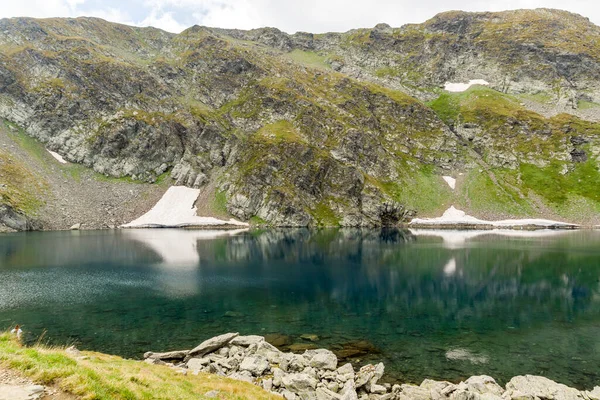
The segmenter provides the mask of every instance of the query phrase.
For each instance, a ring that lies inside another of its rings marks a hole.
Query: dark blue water
[[[591,231],[538,234],[533,237],[508,237],[494,234],[424,235],[395,230],[266,230],[214,237],[203,231],[132,230],[128,231],[56,232],[0,235],[0,329],[20,322],[31,342],[41,337],[53,344],[77,343],[80,348],[139,358],[144,352],[188,348],[211,336],[230,331],[265,335],[278,334],[283,344],[317,345],[350,355],[357,346],[370,352],[349,359],[357,364],[382,360],[385,364],[388,378],[417,383],[426,378],[456,381],[474,374],[488,374],[502,382],[518,374],[539,374],[578,388],[590,388],[600,383],[600,233]],[[315,343],[300,338],[304,333],[320,336]]]

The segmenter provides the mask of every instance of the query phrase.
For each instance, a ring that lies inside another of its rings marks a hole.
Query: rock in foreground
[[[236,333],[228,333],[207,340],[191,351],[186,350],[163,353],[145,352],[146,363],[163,363],[167,359],[173,361],[169,365],[186,373],[190,371],[196,374],[200,372],[211,373],[253,383],[288,400],[407,400],[411,399],[426,400],[454,399],[459,400],[539,400],[543,399],[566,400],[600,400],[600,385],[591,391],[580,391],[539,376],[526,375],[512,378],[503,389],[493,378],[484,375],[472,377],[457,384],[426,379],[419,386],[406,384],[400,385],[378,384],[384,373],[384,363],[363,365],[358,372],[348,363],[338,367],[338,358],[327,349],[307,350],[302,354],[284,353],[268,343],[260,336],[240,336]]]

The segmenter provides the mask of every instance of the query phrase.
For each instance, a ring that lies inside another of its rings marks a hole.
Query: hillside
[[[452,204],[480,217],[542,216],[588,223],[598,222],[600,191],[597,165],[600,99],[600,29],[581,16],[555,10],[524,10],[500,13],[445,12],[422,24],[393,28],[384,25],[342,33],[289,35],[272,28],[244,31],[193,27],[176,36],[153,28],[135,28],[91,18],[37,20],[24,18],[0,20],[0,117],[72,163],[85,166],[111,183],[147,185],[156,198],[155,181],[201,187],[209,204],[198,208],[216,213],[228,213],[244,221],[292,226],[372,226],[397,223],[415,216],[438,215]],[[67,221],[57,224],[50,210],[57,201],[43,189],[23,187],[19,182],[36,180],[4,172],[1,202],[8,206],[3,216],[17,214],[28,221],[23,227],[66,228]],[[474,87],[463,93],[449,93],[440,88],[446,81],[463,82],[484,78],[491,87]],[[22,159],[24,173],[39,177],[40,188],[47,179]],[[459,179],[455,191],[443,182],[442,175]],[[140,214],[129,207],[114,223]],[[108,190],[91,188],[91,203]],[[9,151],[2,159],[3,165],[15,156]],[[102,219],[93,213],[83,219]]]

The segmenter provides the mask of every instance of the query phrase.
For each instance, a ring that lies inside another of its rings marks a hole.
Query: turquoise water
[[[165,230],[130,230],[126,231],[54,232],[0,235],[0,329],[15,323],[23,324],[27,341],[44,340],[57,345],[75,343],[80,347],[139,359],[144,352],[190,348],[209,337],[233,330],[246,334],[284,334],[289,343],[314,344],[299,337],[306,333],[320,336],[314,345],[339,350],[350,342],[367,341],[378,353],[352,358],[357,365],[382,360],[389,380],[419,382],[425,378],[457,381],[474,374],[489,374],[501,382],[520,374],[538,374],[581,389],[600,385],[600,232],[522,233],[534,237],[509,237],[497,234],[469,232],[458,234],[425,235],[395,230],[274,230],[215,234],[203,231]]]

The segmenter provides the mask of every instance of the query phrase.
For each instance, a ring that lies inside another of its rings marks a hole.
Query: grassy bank
[[[82,352],[82,357],[75,358],[66,353],[63,348],[50,348],[40,345],[29,347],[22,345],[11,334],[3,333],[0,337],[0,365],[18,372],[41,384],[54,385],[61,390],[78,396],[84,399],[104,399],[108,400],[133,399],[204,399],[207,392],[218,391],[218,399],[279,399],[279,396],[272,395],[251,384],[209,374],[183,375],[170,368],[93,352]]]

